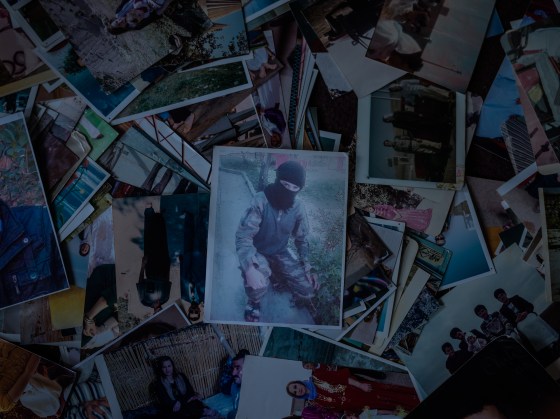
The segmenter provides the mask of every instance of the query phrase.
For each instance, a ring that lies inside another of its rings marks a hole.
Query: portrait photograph
[[[212,322],[310,326],[320,326],[324,328],[340,328],[344,274],[347,186],[348,168],[347,155],[343,153],[225,147],[214,147],[212,185],[210,204],[205,321]]]
[[[494,3],[481,0],[476,0],[467,4],[456,2],[423,2],[418,5],[398,0],[386,0],[378,20],[375,31],[367,49],[367,57],[406,71],[451,89],[464,93],[471,78],[493,9]]]
[[[69,285],[53,223],[47,204],[47,200],[22,112],[0,118],[0,217],[3,238],[14,237],[14,240],[3,239],[0,245],[0,251],[7,257],[0,270],[1,282],[0,309],[66,289]],[[40,270],[25,263],[27,257],[43,258],[46,262]],[[15,240],[21,235],[25,235],[26,240]]]
[[[366,183],[446,189],[460,189],[464,176],[465,148],[465,96],[413,76],[406,76],[361,99],[358,103],[358,119],[356,169],[356,181]]]

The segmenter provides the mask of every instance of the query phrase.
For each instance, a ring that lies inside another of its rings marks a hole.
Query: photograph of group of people
[[[405,76],[359,101],[358,126],[358,147],[360,152],[357,156],[357,176],[359,182],[426,187],[432,188],[444,185],[455,188],[462,184],[462,176],[465,154],[464,148],[465,132],[460,128],[464,126],[464,96],[414,76]]]
[[[430,393],[482,349],[498,337],[507,336],[519,342],[545,367],[555,360],[560,352],[559,331],[554,320],[558,310],[546,301],[544,278],[528,264],[518,266],[513,263],[516,257],[520,257],[521,250],[516,246],[510,246],[494,258],[495,275],[462,284],[459,292],[453,289],[440,298],[443,306],[431,319],[424,328],[418,340],[413,354],[398,353],[405,359],[406,364],[425,392]]]

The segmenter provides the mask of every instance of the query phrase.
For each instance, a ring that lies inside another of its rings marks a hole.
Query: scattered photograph
[[[0,309],[66,289],[69,285],[49,209],[24,119],[20,112],[0,119],[0,145],[1,149],[0,186],[0,209],[3,238],[1,247],[6,258],[0,269],[0,273],[9,277],[11,281],[3,281],[0,296]],[[39,266],[30,266],[25,262],[28,257],[40,258],[47,262]],[[20,235],[25,235],[24,240],[19,240]]]
[[[162,147],[142,130],[132,125],[123,135],[110,146],[98,160],[99,164],[107,170],[115,180],[137,187],[151,194],[156,195],[178,193],[184,193],[191,183],[206,189],[205,184],[196,176],[172,157],[168,155]]]
[[[72,389],[76,376],[76,372],[56,364],[29,351],[4,340],[0,338],[0,351],[2,363],[0,365],[0,374],[2,378],[2,411],[3,417],[22,417],[29,418],[62,417],[68,395]]]
[[[461,419],[469,417],[494,417],[499,418],[518,417],[551,418],[557,416],[560,411],[558,401],[560,389],[544,368],[515,339],[500,337],[490,343],[468,361],[466,367],[462,368],[429,396],[406,417],[413,419],[430,417],[436,419]]]
[[[319,137],[320,149],[323,151],[339,151],[341,136],[342,134],[321,130],[319,132]]]
[[[112,143],[117,137],[119,133],[99,116],[96,112],[89,108],[86,108],[81,118],[78,122],[77,129],[80,133],[84,135],[91,147],[91,151],[88,153],[88,157],[95,161],[100,157],[103,153]]]
[[[116,273],[116,297],[118,301],[119,327],[122,332],[146,319],[179,299],[185,300],[189,319],[194,322],[201,320],[204,306],[206,255],[206,237],[209,200],[207,194],[181,194],[174,195],[122,198],[113,200],[113,215]]]
[[[387,376],[383,379],[379,379],[379,372],[360,368],[356,369],[345,367],[246,355],[244,365],[244,377],[240,395],[238,417],[253,419],[265,417],[308,417],[312,414],[319,417],[335,417],[339,416],[356,418],[365,415],[381,413],[400,416],[404,416],[420,403],[419,399],[409,377],[404,374],[397,378]]]
[[[539,188],[539,201],[541,210],[543,247],[545,266],[546,294],[548,302],[555,302],[560,301],[560,284],[559,280],[560,260],[560,234],[560,220],[558,210],[558,205],[560,201],[560,188]]]
[[[2,0],[5,6],[11,13],[13,18],[31,39],[35,45],[48,49],[64,40],[64,36],[57,26],[49,16],[41,4],[39,0],[23,0],[15,3],[9,0]]]
[[[249,88],[252,86],[247,68],[243,60],[230,63],[222,64],[217,63],[209,67],[198,69],[197,68],[173,73],[147,88],[124,108],[112,122],[112,124],[119,124],[155,114],[201,102]]]
[[[92,411],[94,415],[109,418],[113,417],[99,373],[93,359],[91,359],[81,365],[77,370],[79,377],[73,390],[70,394],[66,402],[65,411],[65,417],[74,417],[78,418],[82,416],[82,412]]]
[[[413,76],[406,76],[358,101],[358,121],[356,165],[356,182],[422,187],[427,188],[460,189],[464,179],[465,149],[465,95],[453,92]]]
[[[402,365],[394,363],[343,344],[314,334],[304,329],[297,330],[292,328],[278,327],[271,327],[266,335],[265,340],[259,354],[260,356],[307,362],[317,365],[336,365],[370,370],[370,375],[377,371],[377,378],[382,380],[388,376],[403,374],[406,368]]]
[[[403,71],[369,59],[365,55],[383,6],[383,0],[360,0],[349,3],[342,0],[300,0],[289,3],[292,11],[313,53],[326,51],[338,67],[358,97],[363,97],[404,75]],[[377,77],[370,77],[373,73]]]
[[[445,294],[440,300],[443,306],[427,323],[417,341],[414,353],[410,356],[399,350],[399,355],[424,392],[429,395],[475,354],[491,341],[500,336],[506,335],[524,344],[525,348],[545,367],[557,360],[559,354],[559,335],[556,324],[557,308],[546,301],[545,294],[545,281],[532,266],[520,262],[522,254],[518,246],[512,245],[494,258],[495,274],[482,280],[467,282]]]
[[[473,203],[467,186],[465,185],[462,190],[456,191],[454,200],[442,232],[434,237],[428,237],[427,239],[451,252],[451,257],[443,275],[443,280],[440,286],[441,291],[455,286],[465,281],[473,280],[485,277],[495,272],[490,254],[489,254]]]
[[[407,228],[434,236],[442,232],[455,192],[450,190],[441,190],[406,187],[394,187],[386,185],[379,185],[356,183],[352,185],[352,206],[363,211],[370,216],[405,223]]]
[[[288,0],[247,0],[243,2],[243,9],[245,17],[246,22],[248,23],[265,14],[283,5],[288,3]]]
[[[247,356],[258,353],[262,341],[259,328],[235,325],[221,325],[199,324],[176,330],[147,339],[135,341],[105,353],[95,358],[114,418],[124,417],[128,418],[171,417],[175,415],[181,417],[234,418],[237,410],[240,389],[244,387],[245,373],[244,361]],[[121,378],[127,376],[126,381]]]
[[[0,23],[2,30],[0,33],[0,43],[4,46],[0,52],[0,96],[4,96],[9,94],[13,94],[21,90],[27,89],[36,84],[44,82],[51,79],[55,76],[34,52],[35,46],[22,29],[13,24],[10,14],[7,9],[0,6]]]
[[[467,3],[423,2],[415,4],[398,0],[386,0],[377,22],[376,29],[367,48],[367,57],[409,72],[455,91],[465,93],[476,63],[494,7],[494,3],[478,0]]]
[[[53,206],[54,220],[57,230],[62,230],[71,222],[73,218],[88,202],[91,198],[109,177],[109,174],[104,169],[91,159],[86,157],[70,177],[64,186],[53,201]]]
[[[211,163],[192,145],[178,134],[165,122],[158,117],[154,116],[149,116],[135,121],[138,126],[157,144],[184,166],[188,170],[193,174],[198,177],[203,184],[208,185],[211,171]]]
[[[556,174],[544,175],[538,172],[537,165],[534,163],[500,186],[497,190],[498,194],[502,197],[504,208],[510,209],[518,219],[533,236],[541,227],[539,196],[538,192],[539,188],[549,188],[560,187]]]
[[[170,53],[184,55],[185,61],[219,58],[246,53],[247,42],[240,2],[232,1],[228,7],[209,9],[205,3],[194,1],[176,1],[140,2],[133,0],[125,1],[120,3],[116,0],[89,1],[85,0],[76,5],[58,0],[40,0],[46,11],[68,38],[78,55],[97,80],[101,81],[104,91],[112,92]],[[239,49],[229,50],[229,43],[239,43]]]
[[[107,121],[109,122],[127,105],[141,92],[133,84],[128,82],[109,94],[104,91],[101,84],[84,64],[72,47],[69,42],[63,42],[47,52],[40,50],[36,51],[39,56],[56,72],[75,93],[81,95],[90,107],[94,110]]]
[[[552,16],[527,26],[506,32],[501,39],[503,48],[512,64],[520,86],[532,108],[546,138],[537,146],[543,149],[532,150],[540,155],[547,152],[555,155],[557,161],[560,154],[560,137],[557,126],[560,119],[560,108],[556,100],[556,93],[559,84],[556,76],[556,69],[560,58],[555,48],[556,43],[551,41],[560,30],[560,17]],[[555,168],[557,173],[558,169],[556,164]]]
[[[210,210],[205,321],[212,322],[315,326],[338,329],[341,325],[346,208],[348,166],[347,155],[342,153],[223,147],[214,147]]]
[[[213,112],[211,108],[206,113],[203,105],[199,106],[183,120],[188,120],[191,116],[199,115],[199,124],[194,127],[200,134],[196,137],[192,138],[191,143],[208,161],[212,161],[213,146],[258,147],[263,147],[267,146],[256,109],[250,92],[244,92],[234,93],[225,97],[218,98],[212,103],[220,108]],[[181,108],[183,115],[175,110],[159,114],[159,117],[165,120],[170,124],[175,124],[175,117],[179,123],[185,114],[185,108]],[[181,129],[181,134],[184,135],[186,129]],[[221,111],[227,106],[226,112]],[[211,105],[207,101],[205,104]],[[206,126],[207,128],[201,131]]]

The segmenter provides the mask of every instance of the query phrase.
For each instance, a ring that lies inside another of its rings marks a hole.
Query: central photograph
[[[348,179],[348,159],[346,153],[284,150],[272,150],[257,148],[214,147],[208,234],[208,249],[205,306],[205,321],[210,322],[270,325],[295,325],[302,327],[340,328],[345,256]]]

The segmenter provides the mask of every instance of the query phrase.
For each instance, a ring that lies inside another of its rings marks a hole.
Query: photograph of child
[[[347,156],[342,153],[268,150],[247,148],[242,149],[215,147],[213,160],[214,166],[210,206],[209,243],[207,269],[206,322],[244,322],[264,324],[286,324],[340,326],[340,310],[342,297],[346,207],[344,201],[347,191]]]

